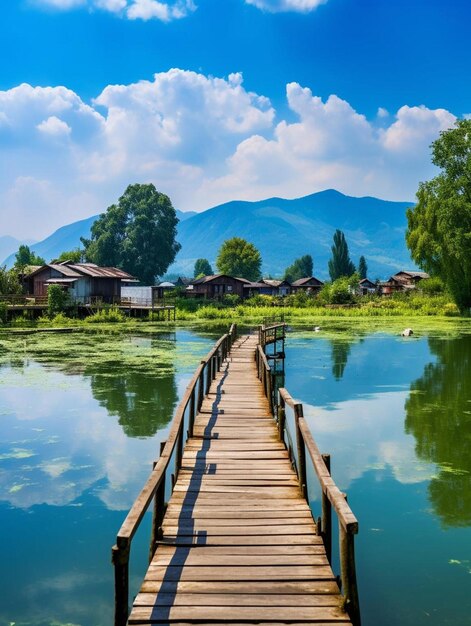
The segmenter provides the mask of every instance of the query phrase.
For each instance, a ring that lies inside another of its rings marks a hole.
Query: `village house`
[[[312,276],[313,277],[306,277],[299,279],[295,281],[291,284],[291,288],[292,292],[296,292],[300,290],[304,290],[309,294],[317,294],[325,283],[316,278]]]
[[[374,295],[377,291],[377,284],[366,278],[359,280],[358,289],[358,295]]]
[[[185,288],[192,283],[195,279],[181,276],[180,275],[175,283],[176,288],[177,287],[185,287]]]
[[[219,299],[228,294],[235,294],[242,298],[244,297],[244,285],[251,284],[247,279],[232,277],[228,275],[220,274],[202,277],[198,279],[194,279],[190,285],[188,285],[185,291],[186,295],[192,297],[200,297],[212,299]]]
[[[284,280],[267,279],[263,278],[261,282],[270,287],[271,291],[267,292],[268,295],[277,296],[281,296],[283,297],[289,295],[291,292],[291,285],[288,281]]]
[[[426,279],[430,278],[428,273],[413,270],[411,271],[401,271],[390,277],[389,280],[380,284],[382,295],[390,295],[397,292],[403,292],[415,289],[420,281]]]
[[[244,292],[244,298],[246,298],[258,295],[272,295],[273,289],[271,286],[267,285],[263,280],[259,282],[249,282],[243,286]]]
[[[87,304],[95,300],[110,303],[114,302],[121,298],[121,289],[123,282],[135,282],[134,277],[121,269],[109,267],[101,267],[92,263],[78,263],[65,262],[56,264],[51,263],[42,266],[25,276],[24,283],[28,295],[39,297],[46,297],[48,288],[51,284],[59,285],[67,291],[72,301],[82,304]]]

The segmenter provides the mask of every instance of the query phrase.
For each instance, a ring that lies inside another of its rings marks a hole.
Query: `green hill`
[[[402,268],[413,267],[404,239],[406,223],[405,210],[413,203],[385,201],[370,197],[359,198],[349,197],[332,189],[301,198],[291,200],[273,198],[257,202],[233,201],[199,213],[179,225],[179,241],[182,247],[175,263],[168,271],[192,275],[194,260],[205,256],[214,266],[218,249],[225,239],[236,236],[242,237],[255,244],[262,254],[264,274],[280,275],[295,258],[305,254],[311,254],[314,260],[314,273],[322,278],[327,278],[327,262],[331,254],[332,239],[335,229],[339,228],[345,233],[353,262],[357,264],[360,256],[364,255],[367,260],[369,277],[386,277]]]

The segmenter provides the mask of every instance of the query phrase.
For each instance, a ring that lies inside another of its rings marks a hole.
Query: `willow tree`
[[[452,129],[442,132],[439,137],[432,145],[432,163],[442,170],[437,176],[429,181],[420,183],[417,195],[417,204],[407,211],[408,226],[406,234],[406,241],[413,259],[422,269],[442,279],[461,311],[469,310],[471,306],[471,120],[458,120]]]

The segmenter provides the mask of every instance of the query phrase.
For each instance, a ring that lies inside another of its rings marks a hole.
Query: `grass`
[[[231,306],[227,304],[215,303],[199,303],[192,300],[179,299],[176,303],[177,307],[176,322],[180,324],[188,322],[195,325],[208,324],[218,324],[223,327],[233,321],[245,326],[257,325],[268,317],[276,317],[283,313],[286,322],[295,325],[319,325],[323,322],[332,319],[359,320],[401,319],[404,325],[408,319],[427,318],[454,318],[461,319],[456,305],[445,295],[425,295],[418,293],[393,296],[389,298],[371,297],[358,298],[354,304],[346,305],[322,305],[318,299],[306,298],[299,304],[286,306],[273,306],[280,304],[279,300],[268,298]],[[58,328],[126,327],[132,329],[151,327],[174,327],[174,321],[156,321],[151,312],[147,318],[129,318],[120,310],[115,307],[100,310],[84,319],[73,318],[61,313],[52,318],[44,316],[36,320],[30,319],[25,315],[14,318],[7,324],[3,324],[3,328],[33,329]]]

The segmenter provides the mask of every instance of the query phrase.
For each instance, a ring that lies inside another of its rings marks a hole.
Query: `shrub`
[[[126,317],[121,310],[116,307],[112,307],[103,309],[88,317],[85,320],[86,323],[118,323],[126,321]]]
[[[444,316],[459,316],[460,312],[456,304],[451,302],[446,303],[443,308],[442,310]]]
[[[0,323],[5,324],[7,323],[8,310],[8,306],[6,302],[2,301],[1,303],[0,301]]]
[[[425,294],[430,295],[437,295],[445,293],[445,286],[442,280],[438,277],[431,277],[431,278],[420,281],[418,289]]]
[[[350,282],[349,278],[345,277],[341,277],[333,282],[330,288],[330,304],[349,304],[354,302],[354,296]]]
[[[68,304],[69,300],[68,293],[59,285],[55,285],[53,284],[48,286],[48,314],[51,318],[60,313],[64,311]]]
[[[239,304],[241,300],[240,296],[236,294],[225,294],[222,300],[223,304],[229,306],[233,307]]]

